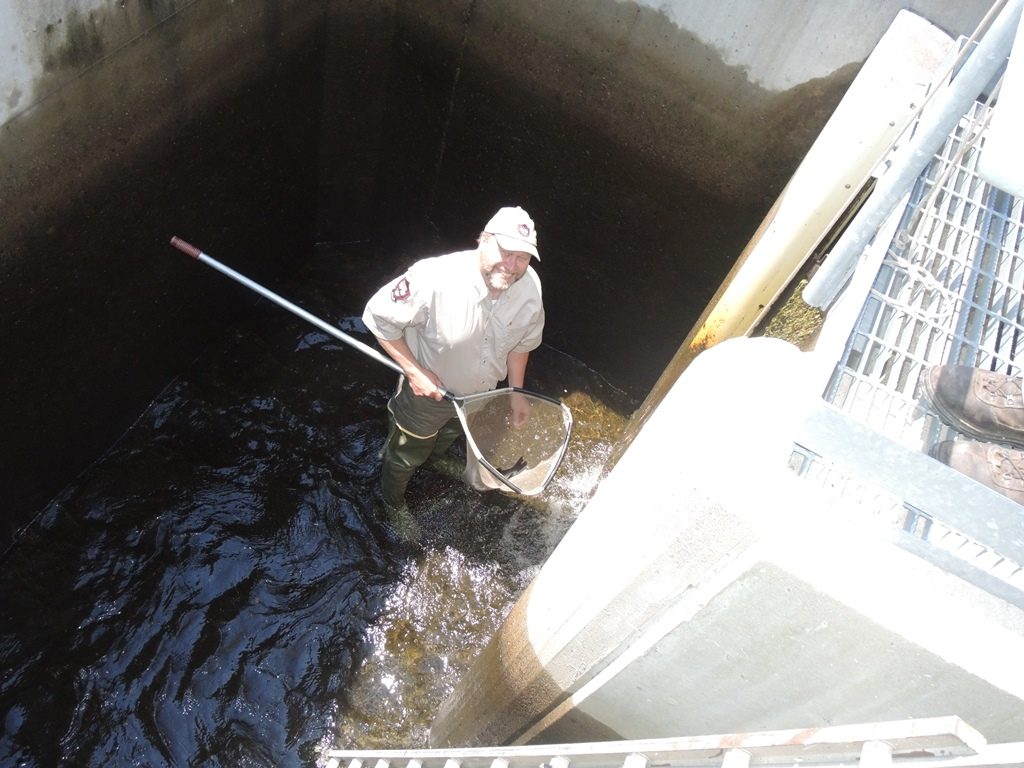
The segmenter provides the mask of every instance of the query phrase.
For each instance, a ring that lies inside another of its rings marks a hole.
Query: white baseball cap
[[[537,236],[534,223],[526,211],[518,206],[513,207],[502,207],[490,220],[485,226],[484,231],[495,236],[500,246],[505,250],[525,252],[540,260],[537,248]]]

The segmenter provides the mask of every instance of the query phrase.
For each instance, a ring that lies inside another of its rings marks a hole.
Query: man
[[[506,377],[510,386],[523,387],[529,353],[540,345],[544,321],[540,281],[529,261],[539,259],[535,223],[521,207],[502,207],[485,226],[475,249],[419,260],[402,276],[379,289],[367,303],[363,316],[365,324],[403,371],[395,394],[388,403],[389,433],[384,447],[380,483],[386,513],[402,537],[415,538],[419,532],[405,502],[405,490],[414,471],[424,464],[452,474],[451,461],[444,454],[462,431],[452,404],[442,398],[445,391],[462,396],[492,390]],[[525,422],[526,412],[513,404],[512,424]]]

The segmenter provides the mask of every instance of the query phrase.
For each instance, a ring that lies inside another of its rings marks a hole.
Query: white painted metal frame
[[[986,766],[1024,766],[1024,742],[989,746],[983,736],[956,716],[866,724],[750,733],[647,740],[597,742],[574,744],[453,749],[369,750],[331,750],[326,753],[326,768],[547,768],[683,768],[696,767],[749,768],[754,765],[827,766],[854,766],[874,768],[903,765],[919,768],[982,768]]]

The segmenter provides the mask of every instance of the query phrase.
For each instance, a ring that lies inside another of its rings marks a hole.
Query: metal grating
[[[862,519],[869,514],[874,522],[896,527],[905,527],[908,523],[907,509],[902,500],[878,487],[837,467],[825,458],[802,446],[795,446],[790,458],[789,467],[793,472],[820,487],[828,490],[830,495],[839,502],[834,509],[841,514]]]
[[[1024,320],[1021,297],[1024,290],[1024,265],[1021,252],[1024,229],[1024,202],[989,185],[977,175],[976,167],[990,108],[977,102],[916,184],[888,251],[824,396],[826,400],[899,443],[924,451],[937,441],[956,436],[918,397],[918,379],[924,367],[935,364],[959,363],[1013,374],[1017,369],[1013,361],[1024,348]]]
[[[927,366],[949,363],[964,364],[1009,374],[1022,371],[1016,360],[1024,351],[1024,201],[987,184],[976,171],[992,107],[977,101],[918,179],[823,396],[824,400],[882,435],[914,451],[927,452],[935,443],[957,437],[957,432],[939,419],[919,390],[919,377]],[[860,477],[853,477],[814,452],[796,444],[791,469],[876,521],[899,527],[1018,585],[1024,578],[1020,567]]]

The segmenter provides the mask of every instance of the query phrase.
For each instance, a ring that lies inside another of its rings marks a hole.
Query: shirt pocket
[[[535,320],[532,316],[520,317],[516,316],[498,323],[495,334],[499,354],[504,357],[514,350],[525,340],[531,337],[534,332]]]

